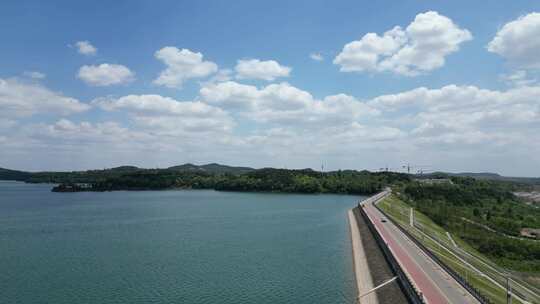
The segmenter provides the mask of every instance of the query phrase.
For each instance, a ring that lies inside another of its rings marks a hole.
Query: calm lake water
[[[207,191],[169,191],[82,193],[52,193],[49,186],[0,181],[0,303],[100,303],[310,303],[353,303],[356,295],[346,212],[360,197],[333,195],[303,195],[238,193]]]

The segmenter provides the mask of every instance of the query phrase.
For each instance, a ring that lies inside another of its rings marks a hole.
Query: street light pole
[[[512,300],[510,281],[509,277],[507,276],[506,280],[507,284],[507,304],[511,304],[512,302]]]

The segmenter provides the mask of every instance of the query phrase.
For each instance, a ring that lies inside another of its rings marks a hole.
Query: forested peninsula
[[[320,172],[309,169],[294,170],[269,168],[255,169],[244,167],[236,167],[213,164],[199,166],[190,164],[186,164],[162,169],[144,169],[131,166],[125,166],[101,170],[96,170],[65,172],[39,172],[33,173],[3,169],[0,173],[0,179],[9,179],[22,181],[30,183],[51,183],[56,184],[51,191],[60,192],[134,190],[196,189],[211,189],[222,191],[266,192],[303,193],[333,193],[356,194],[372,194],[391,184],[410,181],[410,177],[406,174],[391,172],[377,172],[345,170],[326,172]]]

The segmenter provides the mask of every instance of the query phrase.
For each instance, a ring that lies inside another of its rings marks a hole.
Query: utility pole
[[[406,168],[407,169],[407,173],[410,174],[410,170],[411,168],[410,163],[407,163],[407,165],[403,165],[402,168]]]
[[[414,211],[412,207],[410,209],[410,226],[413,227],[414,227]]]
[[[508,275],[506,279],[507,283],[507,304],[511,304],[512,302],[511,288],[509,276],[508,278]]]

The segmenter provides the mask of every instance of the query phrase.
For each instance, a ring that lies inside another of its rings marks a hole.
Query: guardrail
[[[372,204],[383,214],[395,225],[410,239],[423,251],[430,257],[443,269],[448,273],[461,285],[474,297],[482,304],[491,304],[492,302],[477,289],[474,287],[458,273],[448,266],[438,257],[425,246],[418,240],[408,231],[405,229],[390,216],[375,204]]]
[[[374,237],[377,244],[381,250],[385,259],[388,263],[392,272],[398,277],[398,282],[400,287],[411,304],[426,304],[420,291],[417,290],[407,276],[395,258],[387,244],[384,241],[363,209],[362,205],[359,202],[358,207],[352,210],[356,217],[361,216],[367,224],[368,228]],[[388,194],[383,192],[368,199],[368,204],[381,198]]]

